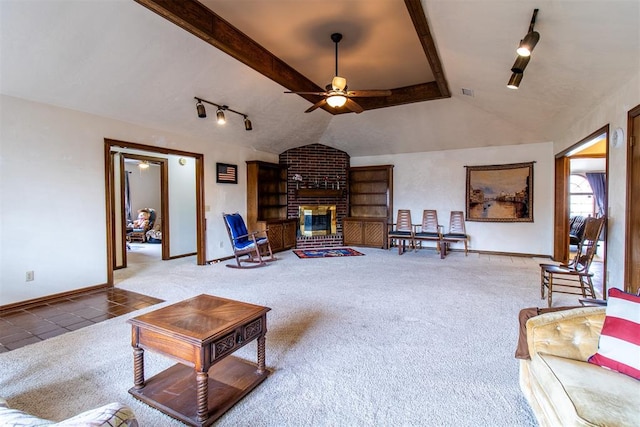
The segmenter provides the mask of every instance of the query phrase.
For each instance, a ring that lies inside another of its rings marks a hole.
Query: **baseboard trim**
[[[82,288],[56,294],[49,295],[37,298],[8,304],[0,306],[0,315],[3,315],[11,311],[27,309],[37,305],[41,305],[58,299],[67,298],[79,294],[107,288],[111,288],[114,286],[105,283],[98,285]]]
[[[210,265],[225,261],[230,260],[236,258],[232,255],[230,256],[210,260],[205,263]]]
[[[172,256],[168,257],[168,260],[172,260],[197,255],[197,252],[192,252],[194,253],[189,253],[180,255]]]
[[[472,253],[476,253],[486,255],[509,256],[517,257],[536,258],[547,258],[552,259],[552,256],[547,254],[535,254],[523,253],[501,252],[492,251],[472,250],[471,249],[467,252]],[[450,251],[464,252],[464,249],[454,249]]]

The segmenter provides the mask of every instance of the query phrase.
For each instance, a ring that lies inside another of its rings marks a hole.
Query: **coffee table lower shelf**
[[[267,370],[261,374],[255,364],[230,355],[211,367],[209,371],[208,388],[208,399],[209,417],[201,422],[197,420],[196,374],[193,368],[179,363],[147,380],[144,387],[140,389],[132,388],[128,391],[136,398],[168,415],[189,425],[202,427],[211,425],[229,409],[258,385],[271,373]]]

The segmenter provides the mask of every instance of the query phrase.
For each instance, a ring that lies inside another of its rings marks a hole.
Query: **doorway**
[[[625,290],[631,293],[637,293],[640,289],[640,148],[638,144],[640,141],[640,104],[628,112],[627,130],[628,140],[622,137],[622,142],[627,146],[627,194],[626,207],[627,205],[625,232],[626,237],[624,286]]]
[[[161,208],[163,235],[167,235],[167,241],[163,243],[162,259],[171,259],[196,255],[196,264],[206,265],[205,240],[203,155],[199,154],[128,142],[105,139],[104,149],[105,167],[105,188],[107,227],[107,284],[114,285],[114,269],[126,259],[126,221],[122,180],[124,176],[124,157],[157,161],[161,159],[166,168],[161,178],[163,190]],[[179,218],[188,204],[193,213],[186,216],[193,218],[184,228],[184,221],[176,220],[169,222],[170,212],[178,212],[171,216]]]
[[[570,256],[570,224],[572,216],[606,216],[608,212],[608,154],[609,126],[607,125],[556,155],[555,176],[554,260],[566,263]],[[605,221],[605,229],[601,237],[600,247],[598,251],[598,258],[592,265],[594,272],[594,284],[598,292],[605,296],[607,279],[606,274],[607,225]]]
[[[168,160],[164,158],[136,154],[120,153],[122,160],[122,178],[120,182],[123,203],[121,204],[122,210],[121,214],[127,224],[134,221],[141,210],[153,211],[153,223],[148,225],[149,231],[137,236],[136,243],[130,241],[134,239],[127,238],[126,250],[122,252],[122,265],[118,265],[118,256],[114,268],[125,268],[129,266],[131,260],[136,260],[137,256],[129,257],[128,255],[144,254],[143,259],[160,260],[168,260],[170,255],[169,247],[170,237],[169,219],[167,178],[168,174]],[[128,235],[130,229],[127,225],[126,230]]]

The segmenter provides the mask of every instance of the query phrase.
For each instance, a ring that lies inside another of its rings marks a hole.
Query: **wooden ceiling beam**
[[[325,91],[299,72],[274,55],[262,46],[196,0],[133,0],[191,33],[277,83],[292,91],[319,92]],[[393,94],[387,97],[365,98],[354,99],[366,110],[444,98],[451,96],[422,5],[420,0],[405,0],[405,3],[436,80],[406,87],[391,89]],[[325,105],[325,110],[332,114],[348,112],[343,109],[334,109]],[[319,99],[312,95],[299,95],[314,104]]]

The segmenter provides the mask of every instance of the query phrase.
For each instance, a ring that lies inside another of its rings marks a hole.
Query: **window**
[[[595,199],[590,184],[584,176],[572,174],[570,177],[570,198],[569,202],[570,206],[570,216],[574,216],[578,215],[585,216],[595,216]]]

